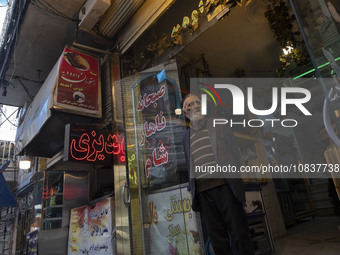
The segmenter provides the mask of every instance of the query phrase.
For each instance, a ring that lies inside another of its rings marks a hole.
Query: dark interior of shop
[[[249,8],[239,8],[235,9],[205,32],[197,39],[190,44],[177,55],[180,61],[184,61],[185,64],[189,64],[193,67],[198,66],[193,71],[193,77],[199,77],[204,75],[204,71],[212,77],[235,77],[243,75],[247,77],[274,77],[276,68],[278,64],[278,56],[280,52],[280,47],[269,28],[264,13],[266,10],[266,4],[261,1],[257,1]],[[202,60],[207,62],[203,65]],[[201,61],[201,66],[197,65]]]

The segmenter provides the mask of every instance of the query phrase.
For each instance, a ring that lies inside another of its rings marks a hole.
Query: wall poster
[[[147,195],[148,199],[149,213],[148,213],[150,228],[150,248],[151,254],[190,255],[201,254],[200,237],[197,225],[195,212],[191,208],[191,196],[186,187],[170,190]]]
[[[112,233],[113,233],[112,208],[113,199],[111,198],[99,202],[93,207],[87,205],[77,208],[71,209],[68,246],[68,255],[84,254],[99,255],[110,255],[114,254],[114,249],[112,241],[113,240]]]

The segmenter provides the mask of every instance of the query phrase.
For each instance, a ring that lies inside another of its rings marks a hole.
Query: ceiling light
[[[293,49],[295,49],[291,46],[287,46],[286,48],[283,48],[283,51],[285,55],[287,55],[291,54]]]
[[[25,156],[24,156],[20,158],[19,161],[19,168],[23,170],[27,170],[31,168],[31,161],[29,157]]]

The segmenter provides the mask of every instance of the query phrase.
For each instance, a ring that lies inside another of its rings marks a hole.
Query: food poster
[[[150,254],[186,255],[188,254],[192,255],[201,254],[202,250],[200,244],[200,238],[195,214],[191,208],[191,196],[186,187],[162,192],[148,195],[148,202],[149,212],[148,212],[150,240]]]
[[[80,52],[75,51],[66,47],[60,59],[56,87],[56,91],[54,96],[55,106],[65,109],[74,110],[80,112],[89,113],[93,115],[100,115],[100,97],[99,84],[100,80],[99,75],[99,64],[98,59]]]
[[[87,206],[71,209],[69,236],[68,249],[68,255],[80,254],[103,255],[113,255],[112,236],[112,211],[110,199],[108,199],[97,203],[94,207]]]

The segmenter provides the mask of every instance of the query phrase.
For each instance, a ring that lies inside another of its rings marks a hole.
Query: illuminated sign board
[[[125,162],[124,141],[123,134],[114,134],[96,125],[67,124],[65,127],[64,156],[64,161],[75,162],[80,162],[105,165],[111,165],[115,162]]]

